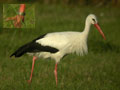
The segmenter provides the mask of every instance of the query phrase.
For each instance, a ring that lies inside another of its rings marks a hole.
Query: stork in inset
[[[16,50],[10,57],[14,56],[16,57],[20,57],[26,53],[29,53],[27,54],[33,55],[33,60],[31,74],[29,81],[30,83],[32,79],[32,75],[34,67],[35,60],[40,57],[41,58],[45,58],[43,59],[49,58],[54,59],[56,63],[55,66],[54,75],[55,73],[56,86],[57,84],[57,65],[62,58],[66,55],[70,54],[71,53],[75,53],[79,55],[83,55],[88,53],[87,40],[91,24],[95,24],[94,25],[98,30],[104,39],[105,39],[104,33],[102,31],[100,27],[97,23],[98,23],[96,16],[93,14],[91,14],[87,16],[85,23],[85,27],[83,31],[84,32],[76,32],[70,31],[62,32],[58,32],[50,33],[40,36],[39,37],[24,45]]]

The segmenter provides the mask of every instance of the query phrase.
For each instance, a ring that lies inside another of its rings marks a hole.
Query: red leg
[[[57,86],[57,62],[55,65],[54,75],[55,75],[56,84]]]
[[[29,78],[28,83],[31,83],[32,77],[32,75],[33,71],[36,58],[34,55],[33,60],[31,72],[30,79]]]

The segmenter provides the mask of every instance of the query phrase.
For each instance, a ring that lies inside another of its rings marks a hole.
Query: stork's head
[[[87,16],[87,20],[86,18],[87,22],[88,22],[92,24],[96,24],[97,23],[97,19],[95,15],[94,14],[90,14]]]
[[[94,25],[100,33],[104,39],[105,40],[106,39],[103,32],[102,31],[98,23],[96,16],[93,14],[89,14],[87,17],[86,22],[90,22],[89,23]]]

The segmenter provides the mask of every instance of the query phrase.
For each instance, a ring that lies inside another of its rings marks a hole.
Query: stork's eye
[[[95,23],[95,19],[91,19],[94,21]]]

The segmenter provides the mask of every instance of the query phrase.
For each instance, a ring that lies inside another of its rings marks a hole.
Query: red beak
[[[100,27],[98,24],[94,24],[94,25],[98,30],[104,39],[105,40],[106,40],[105,36]]]

